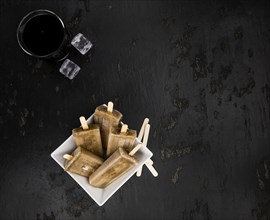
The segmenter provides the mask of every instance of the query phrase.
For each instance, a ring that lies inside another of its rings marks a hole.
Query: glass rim
[[[63,45],[65,41],[66,28],[62,20],[58,15],[51,11],[46,9],[39,9],[31,11],[24,16],[21,20],[17,28],[17,41],[22,50],[29,55],[34,57],[41,58],[47,58],[51,56],[59,50]],[[61,43],[58,48],[54,51],[48,54],[44,55],[38,55],[30,51],[24,43],[23,44],[22,38],[22,34],[24,29],[24,25],[31,19],[35,17],[35,16],[42,15],[42,13],[49,14],[55,16],[60,22],[62,26],[64,31],[64,35]]]

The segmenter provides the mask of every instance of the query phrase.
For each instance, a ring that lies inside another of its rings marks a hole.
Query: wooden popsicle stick
[[[139,144],[133,148],[132,151],[130,151],[129,155],[132,156],[143,146],[143,144]]]
[[[157,177],[158,175],[157,171],[155,169],[149,162],[148,160],[145,164],[154,177]]]
[[[147,146],[148,140],[150,129],[150,124],[146,124],[145,129],[143,140],[142,144],[143,143],[146,147]]]
[[[136,176],[139,177],[140,177],[142,173],[142,169],[143,165],[141,166],[140,166],[136,173]]]
[[[143,165],[141,166],[140,166],[136,173],[136,176],[139,177],[141,176],[142,172]],[[153,161],[150,159],[147,160],[148,164],[153,165]]]
[[[79,119],[82,127],[84,131],[85,130],[89,129],[87,122],[84,116],[81,116]]]
[[[126,133],[128,129],[128,125],[127,124],[123,124],[121,128],[121,132],[120,130],[121,133]]]
[[[73,158],[73,156],[68,154],[64,154],[66,155],[63,155],[63,159],[64,158],[68,160],[72,160]]]
[[[142,125],[138,136],[138,140],[141,141],[142,141],[142,139],[145,129],[146,124],[150,123],[149,122],[149,118],[145,118]]]
[[[150,159],[148,159],[149,163],[149,164],[153,165],[153,161]]]
[[[143,139],[143,143],[146,147],[147,145],[148,140],[150,129],[150,124],[146,124],[145,127],[145,129]],[[140,177],[142,173],[143,165],[137,170],[136,176],[139,177]]]
[[[107,111],[109,112],[113,112],[113,102],[109,101],[111,102],[108,102]]]

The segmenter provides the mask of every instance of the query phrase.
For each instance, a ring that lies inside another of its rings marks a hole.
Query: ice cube
[[[93,45],[92,44],[83,34],[79,33],[72,39],[71,44],[83,55],[84,55],[91,49]]]
[[[80,67],[76,64],[70,60],[68,59],[66,59],[62,64],[59,70],[62,74],[70,79],[72,79],[77,75],[80,70]]]

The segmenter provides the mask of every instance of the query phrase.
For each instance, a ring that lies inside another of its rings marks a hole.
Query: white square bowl
[[[99,206],[101,206],[120,188],[126,181],[132,177],[139,167],[143,165],[153,155],[151,151],[147,147],[143,145],[140,150],[136,152],[135,157],[138,159],[139,163],[119,178],[103,189],[94,187],[90,185],[87,178],[67,171],[68,174],[84,189]],[[72,136],[72,134],[65,142],[58,147],[55,151],[51,153],[51,157],[64,169],[64,163],[65,159],[63,157],[64,154],[70,154],[75,150],[76,146]],[[93,115],[87,119],[88,124],[93,123]],[[142,143],[136,139],[135,145]]]

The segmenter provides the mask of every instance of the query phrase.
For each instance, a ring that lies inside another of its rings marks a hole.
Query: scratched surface
[[[270,1],[218,1],[214,0],[200,1],[104,1],[0,0],[0,6],[0,144],[0,219],[50,220],[61,219],[228,219],[258,219],[265,220],[270,218],[270,85]],[[152,127],[148,146],[154,153],[154,166],[159,172],[158,178],[153,178],[145,167],[141,178],[133,177],[101,208],[50,158],[50,153],[62,143],[71,133],[71,129],[79,125],[78,117],[83,115],[87,117],[93,113],[95,107],[110,100],[114,101],[117,109],[123,113],[125,122],[132,128],[139,129],[144,117],[149,116]],[[54,11],[63,19],[71,34],[81,32],[93,42],[94,47],[85,57],[73,50],[69,58],[79,64],[82,68],[78,76],[71,82],[58,73],[59,64],[34,59],[23,53],[16,41],[16,28],[21,18],[28,12],[39,8],[45,8]]]

